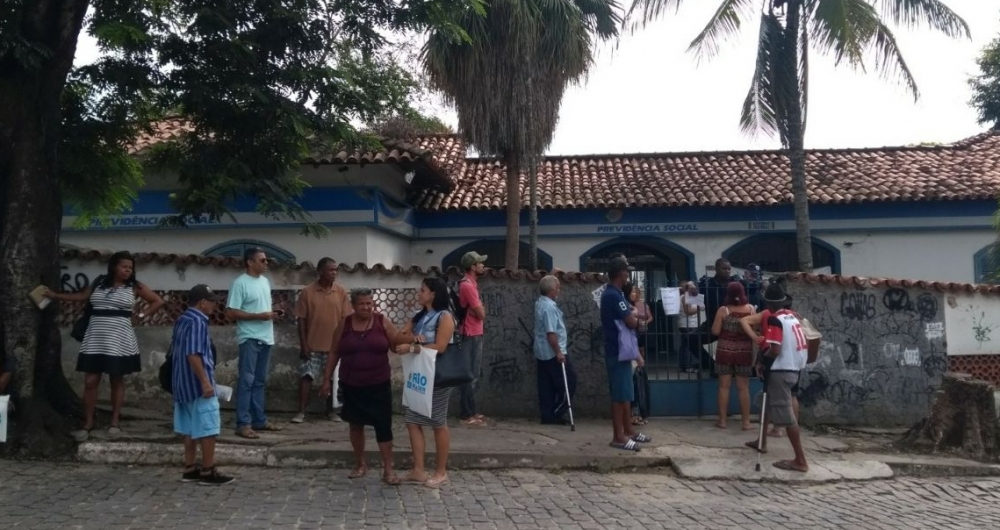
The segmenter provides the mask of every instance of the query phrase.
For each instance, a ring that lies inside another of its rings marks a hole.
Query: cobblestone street
[[[0,528],[41,530],[70,528],[103,529],[193,528],[477,528],[549,528],[572,529],[625,528],[737,528],[743,530],[831,528],[879,529],[946,528],[1000,528],[1000,479],[910,479],[812,486],[709,481],[693,482],[655,474],[550,473],[534,471],[452,472],[450,485],[437,492],[416,486],[384,487],[373,469],[366,478],[349,482],[345,470],[304,470],[253,468],[228,468],[239,480],[230,486],[210,487],[180,483],[177,470],[148,467],[121,468],[101,466],[4,461],[0,463]]]

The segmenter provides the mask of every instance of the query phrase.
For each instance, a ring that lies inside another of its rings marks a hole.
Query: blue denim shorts
[[[631,361],[620,361],[615,357],[606,357],[606,364],[610,389],[611,401],[615,403],[632,402],[634,398],[633,379],[632,381],[633,370]]]
[[[198,439],[220,435],[220,408],[218,398],[214,396],[210,398],[200,398],[190,403],[174,403],[174,431],[180,435],[189,436],[193,439]]]

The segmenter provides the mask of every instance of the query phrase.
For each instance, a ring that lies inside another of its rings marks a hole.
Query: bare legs
[[[88,431],[94,429],[94,420],[98,390],[102,376],[100,373],[86,373],[84,380],[83,402],[84,406],[84,422],[83,429]]]
[[[404,480],[408,482],[434,482],[439,483],[447,479],[447,463],[450,446],[450,433],[447,426],[433,428],[436,449],[435,468],[433,475],[428,477],[425,467],[425,453],[426,443],[421,425],[407,424],[407,428],[411,444],[413,460],[413,467]]]
[[[737,376],[736,381],[742,421],[742,430],[750,430],[752,427],[750,417],[750,409],[751,407],[749,389],[749,378],[744,376]]]
[[[112,412],[111,427],[119,427],[121,411],[123,405],[125,392],[124,383],[124,377],[121,375],[113,376],[109,376],[111,389],[111,396]],[[95,400],[96,398],[96,387],[95,389]]]
[[[730,390],[732,379],[732,374],[720,374],[718,381],[719,386],[717,395],[718,407],[718,412],[719,418],[715,426],[722,429],[726,428]]]
[[[637,436],[631,423],[631,402],[612,402],[612,408],[613,430],[613,443],[620,444],[627,443],[632,437]]]
[[[198,444],[200,445],[202,454],[202,469],[209,469],[215,466],[214,461],[214,457],[216,437],[212,436],[194,440],[189,436],[183,436],[185,452],[184,463],[186,472],[194,470],[196,467],[195,459],[196,460]]]

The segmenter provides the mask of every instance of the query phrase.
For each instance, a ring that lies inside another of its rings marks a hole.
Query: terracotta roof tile
[[[545,157],[537,168],[540,206],[547,209],[688,206],[766,206],[791,203],[791,181],[786,157],[779,151],[748,151]],[[952,145],[823,150],[808,150],[806,159],[811,203],[833,204],[868,202],[990,199],[1000,191],[1000,133],[988,132]],[[457,186],[448,192],[421,190],[412,198],[420,210],[488,210],[505,208],[505,166],[493,159],[468,159],[458,176],[459,165],[449,167]],[[521,174],[521,190],[527,190],[527,175]],[[522,193],[522,205],[527,207],[527,193]]]
[[[989,295],[1000,295],[1000,285],[986,284],[978,284],[901,279],[871,278],[864,277],[800,273],[788,273],[783,276],[793,282],[830,284],[847,287],[857,287],[861,288],[885,286],[894,287],[911,288],[950,293],[977,293]]]

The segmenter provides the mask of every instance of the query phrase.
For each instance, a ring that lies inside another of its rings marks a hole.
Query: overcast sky
[[[758,20],[750,20],[739,37],[731,40],[716,58],[698,65],[694,55],[686,52],[687,45],[706,23],[721,0],[688,0],[678,12],[633,34],[625,34],[616,45],[603,45],[584,85],[569,89],[563,102],[560,121],[549,154],[584,154],[756,149],[779,147],[776,139],[748,137],[739,132],[739,115],[754,67]],[[971,95],[966,80],[976,72],[975,60],[982,48],[1000,33],[1000,0],[944,0],[947,4],[970,24],[972,40],[953,40],[925,29],[896,29],[897,41],[917,81],[922,96],[916,103],[897,82],[884,80],[874,73],[854,72],[847,66],[834,67],[832,58],[812,54],[807,147],[868,147],[932,142],[951,143],[986,130],[976,123],[976,113],[967,105]],[[90,62],[97,53],[92,39],[83,38],[78,49],[78,62]],[[454,112],[445,112],[445,119],[455,125]]]

